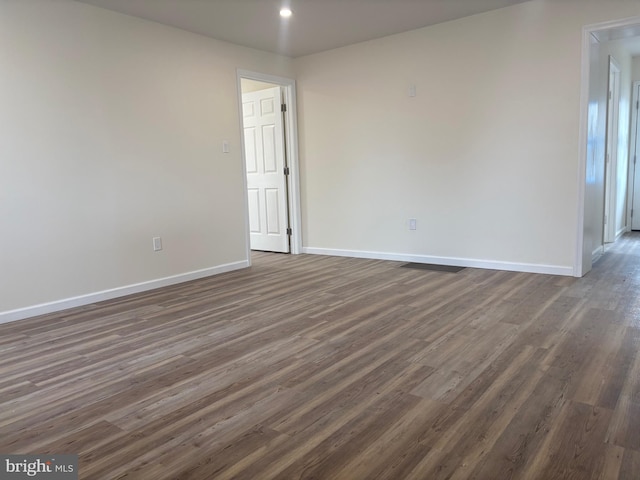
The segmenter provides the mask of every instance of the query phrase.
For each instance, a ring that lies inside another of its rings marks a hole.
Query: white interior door
[[[285,171],[285,154],[283,121],[281,109],[281,91],[279,87],[242,94],[242,103],[246,164],[251,249],[289,253],[287,186]]]
[[[632,148],[632,153],[630,166],[632,174],[631,215],[631,230],[640,230],[640,166],[637,161],[640,151],[640,81],[634,84],[634,99],[633,118],[634,116],[633,129],[631,134]]]

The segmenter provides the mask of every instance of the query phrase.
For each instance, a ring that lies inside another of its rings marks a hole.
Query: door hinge
[[[612,98],[612,91],[609,91],[609,97],[608,97],[610,101]]]
[[[604,217],[604,224],[607,225],[608,221],[608,217],[606,214]]]
[[[634,211],[632,208],[631,211],[630,217],[633,218]]]
[[[286,231],[287,235],[292,235],[292,228],[288,227]]]
[[[290,175],[290,168],[288,167],[284,167],[284,175],[286,175],[286,176]]]
[[[281,104],[281,112],[285,112],[287,111],[287,107],[286,104],[282,103],[284,104]]]
[[[640,100],[637,100],[636,103],[636,108],[637,110],[640,109]]]

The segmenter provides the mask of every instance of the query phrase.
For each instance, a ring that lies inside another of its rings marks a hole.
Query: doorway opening
[[[631,231],[631,195],[633,168],[632,144],[634,140],[630,122],[632,110],[631,105],[633,57],[640,55],[640,16],[618,21],[583,26],[580,133],[580,160],[576,256],[574,276],[581,277],[590,271],[594,262],[602,255],[606,247],[626,232]]]
[[[241,126],[246,221],[247,243],[247,258],[250,262],[250,250],[298,254],[301,250],[301,230],[295,94],[295,82],[290,79],[238,70],[238,96]]]

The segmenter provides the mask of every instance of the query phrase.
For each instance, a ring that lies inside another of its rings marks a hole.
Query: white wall
[[[149,282],[193,272],[203,274],[246,265],[243,185],[235,68],[289,77],[298,76],[304,232],[305,247],[354,253],[397,253],[425,260],[438,256],[514,268],[568,273],[573,266],[576,233],[581,29],[586,24],[640,15],[637,2],[534,2],[294,60],[240,47],[67,0],[0,1],[0,321],[43,311],[34,305],[65,306],[74,298]],[[151,236],[162,235],[165,249],[160,253],[151,252]],[[418,218],[418,231],[408,232],[407,219]],[[231,154],[221,154],[222,139],[231,141]],[[410,84],[416,85],[417,97],[407,96]]]
[[[378,255],[392,252],[427,260],[440,257],[516,269],[571,274],[575,264],[578,199],[579,137],[582,26],[588,24],[640,14],[639,4],[627,2],[556,2],[534,1],[488,13],[294,60],[299,94],[304,232],[306,251],[363,252]],[[417,218],[418,230],[411,232],[407,227],[408,218]],[[407,89],[416,84],[417,96],[410,99]]]
[[[632,81],[640,81],[640,56],[636,56],[632,58]]]
[[[589,94],[587,129],[587,139],[585,175],[583,243],[582,262],[583,274],[592,269],[592,261],[602,253],[604,241],[603,223],[604,207],[604,183],[605,173],[604,168],[605,146],[608,67],[604,61],[606,49],[592,37],[590,37]]]
[[[206,269],[202,274],[246,265],[244,200],[238,111],[236,68],[291,77],[290,59],[237,46],[72,1],[31,0],[0,3],[0,320],[40,312],[32,306],[71,298]],[[163,236],[164,250],[158,254],[152,251],[152,236]],[[230,140],[231,154],[222,154],[222,139]],[[28,309],[9,315],[8,310]]]
[[[630,120],[632,85],[632,58],[621,41],[606,42],[605,46],[610,55],[614,57],[620,68],[620,91],[617,148],[617,157],[613,166],[615,178],[613,194],[615,198],[615,232],[618,237],[627,230],[627,206],[628,184],[629,164]],[[604,62],[609,62],[607,57]]]

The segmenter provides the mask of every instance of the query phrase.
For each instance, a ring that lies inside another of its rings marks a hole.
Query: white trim
[[[605,123],[605,164],[604,193],[605,217],[609,222],[603,224],[603,240],[604,244],[615,242],[616,238],[615,226],[617,219],[616,208],[618,157],[619,132],[621,81],[620,77],[621,69],[617,60],[610,54],[608,58],[606,116]],[[611,81],[611,75],[615,77],[612,85]],[[610,161],[606,161],[607,155]]]
[[[130,285],[51,302],[8,311],[0,312],[0,324],[60,311],[75,307],[82,306],[98,302],[181,283],[224,273],[249,267],[249,262],[244,260],[236,262],[209,268],[185,273]]]
[[[623,27],[637,26],[640,25],[640,16],[635,16],[617,20],[606,21],[593,24],[589,24],[584,27],[584,29],[587,29],[589,33],[594,32],[611,29]]]
[[[591,30],[583,26],[582,39],[581,78],[579,130],[579,156],[578,179],[578,195],[577,226],[575,250],[574,270],[573,275],[576,277],[582,277],[586,272],[583,264],[584,248],[584,230],[586,175],[587,155],[588,123],[588,110],[590,79],[590,50]]]
[[[640,167],[633,164],[633,160],[634,156],[638,155],[637,149],[638,139],[637,137],[640,133],[638,130],[638,115],[640,115],[640,111],[634,107],[640,100],[639,89],[640,91],[640,81],[634,81],[632,88],[631,123],[629,139],[630,149],[629,153],[628,170],[627,213],[626,211],[627,227],[627,231],[632,231],[633,221],[631,214],[634,205],[635,185],[635,169]],[[640,185],[638,189],[640,192]]]
[[[336,256],[358,258],[423,263],[498,270],[568,276],[573,276],[573,268],[570,266],[562,266],[535,264],[531,264],[497,261],[450,257],[378,252],[304,247],[302,252],[307,254]]]
[[[246,178],[246,166],[244,146],[244,131],[242,123],[242,95],[241,82],[242,78],[274,84],[283,87],[287,106],[287,120],[286,124],[287,132],[286,138],[288,159],[290,172],[288,179],[289,195],[289,212],[292,230],[291,243],[291,254],[299,254],[302,250],[302,228],[300,194],[300,184],[297,122],[296,87],[295,80],[287,78],[238,69],[237,74],[237,96],[241,137],[242,165],[242,171],[244,187],[246,245],[247,257],[250,262],[250,240],[248,206]]]
[[[604,251],[604,245],[600,245],[602,246],[598,246],[595,250],[592,251],[592,263],[594,263],[603,255]]]
[[[590,55],[591,46],[590,39],[592,33],[607,29],[640,25],[640,15],[620,20],[610,21],[587,25],[582,28],[581,77],[580,103],[579,136],[578,199],[576,242],[576,246],[574,270],[574,276],[580,277],[587,273],[583,265],[584,241],[584,220],[587,154],[588,118]]]

